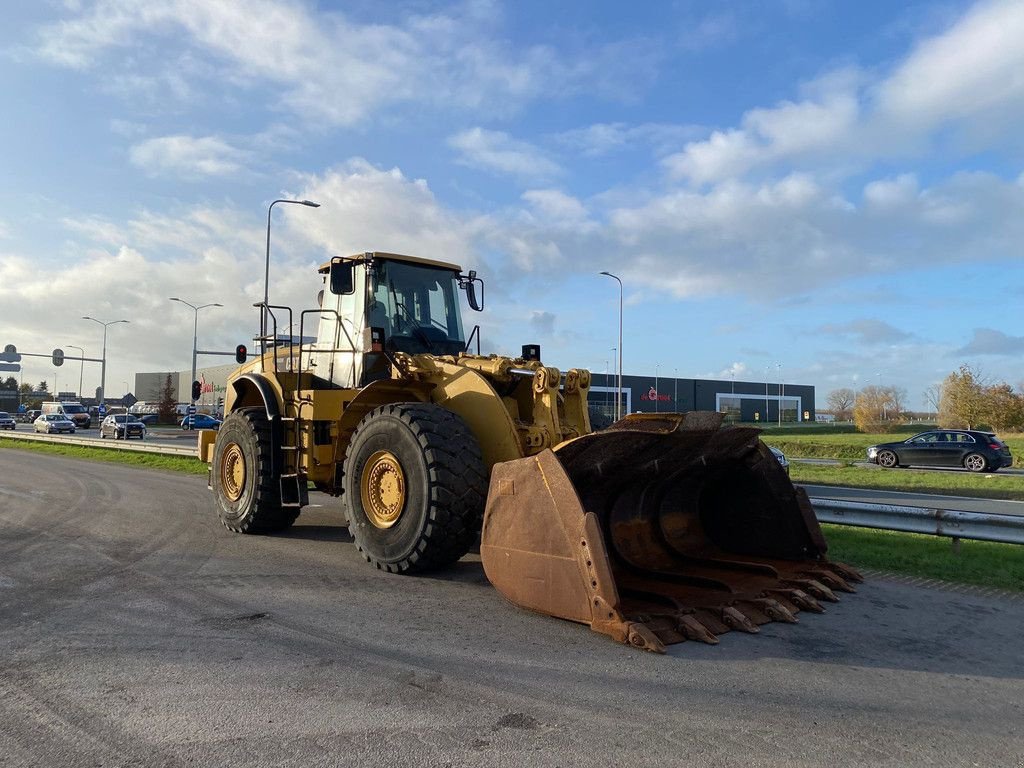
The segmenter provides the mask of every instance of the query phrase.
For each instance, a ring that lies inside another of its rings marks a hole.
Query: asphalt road
[[[822,616],[802,616],[799,625],[768,624],[758,636],[729,633],[716,648],[693,642],[672,646],[665,657],[636,651],[580,626],[514,609],[488,585],[473,555],[445,574],[414,578],[379,573],[360,560],[331,506],[306,510],[286,536],[250,537],[227,533],[215,520],[203,478],[0,449],[0,758],[4,766],[335,766],[652,766],[1024,765],[1024,644],[1024,600],[871,580]]]

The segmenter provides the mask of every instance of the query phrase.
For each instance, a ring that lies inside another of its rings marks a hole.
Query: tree
[[[37,387],[38,391],[47,392],[48,390],[48,386],[47,381],[44,380],[39,383]]]
[[[9,376],[0,383],[0,389],[18,391],[18,384],[17,379],[12,376]]]
[[[904,414],[907,395],[906,390],[902,388],[894,386],[888,386],[883,389],[886,398],[886,402],[883,411],[883,418],[888,421],[894,421],[901,424],[904,420]]]
[[[969,366],[961,365],[958,371],[952,373],[943,381],[939,413],[939,427],[969,429],[980,425],[985,407],[984,385]]]
[[[856,399],[856,393],[851,388],[840,388],[829,393],[827,400],[827,406],[832,412],[836,420],[841,421],[851,421],[853,414],[853,409]]]
[[[1011,386],[1005,383],[1001,383],[993,386],[986,387],[983,394],[982,417],[982,422],[997,430],[1006,430],[1019,428],[1024,420],[1024,397],[1014,392]]]
[[[941,385],[937,384],[926,389],[924,393],[924,398],[926,403],[937,417],[940,407],[942,391]]]
[[[853,412],[854,422],[858,431],[871,433],[876,432],[885,432],[893,429],[902,421],[899,417],[892,419],[888,418],[888,411],[893,405],[889,388],[877,386],[866,386],[858,393],[856,403]]]
[[[177,420],[175,388],[172,383],[172,378],[171,374],[167,374],[164,385],[161,390],[160,399],[158,406],[158,418],[161,423],[174,424]]]

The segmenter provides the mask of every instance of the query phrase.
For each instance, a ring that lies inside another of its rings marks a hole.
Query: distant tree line
[[[938,426],[946,428],[973,429],[992,429],[998,431],[1024,431],[1024,393],[1018,392],[1004,382],[993,383],[966,365],[962,365],[957,371],[950,373],[941,384],[930,388],[924,393],[926,401],[938,416]],[[852,421],[860,432],[885,432],[892,431],[905,423],[909,414],[905,407],[907,397],[905,389],[892,386],[866,386],[858,391],[851,388],[839,388],[827,395],[827,407],[837,421]]]

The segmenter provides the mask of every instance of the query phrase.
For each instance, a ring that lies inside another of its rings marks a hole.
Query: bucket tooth
[[[741,611],[737,608],[733,606],[724,606],[721,611],[722,619],[724,623],[732,629],[754,634],[759,632],[759,628]]]
[[[632,622],[628,624],[625,643],[636,648],[649,651],[656,653],[665,653],[665,646],[657,636],[645,624],[638,622]]]
[[[817,599],[825,600],[831,602],[839,602],[838,598],[831,589],[815,579],[791,579],[789,583],[798,586]]]
[[[860,583],[864,580],[862,575],[854,569],[842,563],[834,562],[829,562],[828,567],[847,582]]]
[[[688,639],[703,642],[709,644],[719,644],[718,638],[703,624],[692,615],[682,615],[677,618],[677,624],[680,632]]]
[[[804,571],[804,574],[820,582],[831,589],[851,593],[856,591],[847,581],[835,573],[824,569],[811,569]]]
[[[759,598],[752,601],[760,611],[767,615],[771,620],[789,623],[798,623],[798,618],[777,600],[772,598]]]
[[[792,603],[801,610],[816,613],[824,613],[824,608],[812,597],[801,590],[796,588],[772,590],[772,593]]]

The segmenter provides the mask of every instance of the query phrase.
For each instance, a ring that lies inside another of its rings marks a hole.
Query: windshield
[[[81,405],[72,405],[65,404],[63,406],[63,410],[66,414],[70,414],[87,413],[86,409]]]
[[[383,327],[388,350],[413,353],[456,354],[466,349],[458,301],[456,275],[448,269],[420,264],[379,260],[374,262],[375,270],[368,315],[370,326]]]

